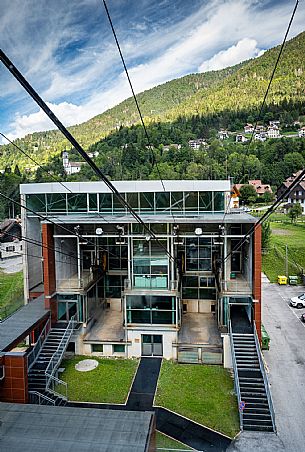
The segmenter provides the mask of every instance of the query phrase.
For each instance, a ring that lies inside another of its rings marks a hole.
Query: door
[[[142,356],[159,356],[157,357],[163,356],[163,350],[162,335],[154,335],[144,334],[146,335],[142,335]]]

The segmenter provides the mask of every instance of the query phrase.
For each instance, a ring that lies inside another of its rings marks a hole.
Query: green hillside
[[[254,114],[264,95],[279,51],[279,46],[266,52],[260,57],[220,71],[215,71],[203,74],[194,74],[168,82],[138,95],[138,100],[147,125],[158,123],[171,123],[180,121],[182,117],[189,120],[196,115],[206,119],[212,115],[225,116],[233,112],[237,114],[241,111]],[[267,103],[273,106],[285,103],[291,105],[295,103],[304,104],[305,100],[305,64],[304,60],[305,50],[305,31],[287,43],[273,81]],[[82,124],[71,127],[70,130],[85,148],[107,136],[111,133],[124,126],[128,127],[139,122],[133,99],[129,98],[117,106],[101,114]],[[49,131],[29,135],[16,141],[24,150],[28,152],[41,163],[45,163],[63,150],[66,146],[70,147],[60,133],[56,131]],[[33,166],[26,157],[17,152],[12,146],[0,146],[0,168],[10,165],[18,164],[20,169]]]

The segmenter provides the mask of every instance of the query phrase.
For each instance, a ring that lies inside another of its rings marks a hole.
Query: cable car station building
[[[67,322],[75,315],[79,326],[70,344],[77,354],[132,357],[147,356],[160,356],[181,361],[222,362],[229,320],[255,322],[259,338],[261,327],[261,247],[260,228],[237,250],[237,245],[257,220],[239,209],[229,209],[230,197],[230,181],[165,180],[163,188],[161,181],[121,181],[112,183],[158,238],[153,238],[116,197],[103,182],[21,184],[22,203],[32,211],[23,209],[22,235],[34,243],[25,242],[25,285],[26,303],[43,294],[45,301],[45,308],[51,310],[52,322]]]

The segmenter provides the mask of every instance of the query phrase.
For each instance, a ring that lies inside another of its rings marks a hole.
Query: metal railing
[[[75,319],[76,315],[74,315],[70,320],[62,338],[59,344],[57,349],[53,355],[46,369],[45,374],[47,379],[46,384],[46,390],[52,393],[57,396],[65,398],[67,401],[67,383],[59,379],[55,375],[57,370],[60,364],[67,346],[76,324],[77,323]],[[62,386],[64,394],[55,390],[55,388],[57,389]]]
[[[46,403],[44,404],[53,405],[55,406],[55,400],[52,399],[43,394],[40,393],[36,391],[29,391],[29,403],[42,405],[44,400]]]
[[[229,330],[230,344],[231,348],[232,362],[234,374],[234,380],[235,390],[237,397],[238,401],[238,405],[240,424],[240,429],[243,430],[243,413],[241,409],[240,411],[241,401],[241,397],[239,379],[237,366],[235,352],[233,338],[232,328],[231,323],[231,319],[229,322]]]
[[[257,353],[258,356],[261,373],[263,377],[264,384],[268,402],[270,412],[273,426],[274,433],[275,431],[276,433],[275,414],[272,400],[269,381],[266,373],[265,366],[262,359],[261,346],[260,348],[259,340],[257,334],[256,325],[254,321],[254,335]]]
[[[42,346],[50,330],[51,326],[51,321],[50,317],[49,317],[35,345],[32,349],[27,356],[27,364],[28,372],[35,363],[37,359]]]

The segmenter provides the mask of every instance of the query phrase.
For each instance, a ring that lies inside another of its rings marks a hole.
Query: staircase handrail
[[[53,394],[58,397],[60,397],[67,401],[68,400],[68,396],[67,392],[68,392],[67,386],[67,382],[64,381],[58,378],[51,374],[46,374],[47,380],[46,387],[46,391],[47,391]],[[58,386],[61,385],[64,387],[64,394],[55,391],[55,386]],[[52,382],[52,388],[50,387]]]
[[[36,396],[38,399],[38,404],[41,405],[40,401],[41,399],[45,400],[52,405],[56,406],[55,405],[55,400],[52,399],[41,393],[37,391],[29,391],[29,396]]]
[[[273,404],[270,387],[269,381],[266,372],[264,363],[262,359],[261,347],[260,346],[258,337],[257,333],[256,324],[254,321],[254,335],[257,353],[259,361],[260,368],[263,378],[266,393],[270,412],[272,421],[273,429],[276,433],[275,414]]]
[[[239,380],[238,372],[235,353],[233,338],[232,328],[231,324],[231,320],[229,320],[229,333],[231,350],[232,360],[233,369],[234,373],[234,377],[235,391],[237,396],[238,402],[238,407],[240,423],[240,428],[242,432],[243,429],[243,413],[241,409],[240,410],[241,402],[241,396]]]
[[[64,353],[67,347],[67,345],[72,334],[76,323],[75,319],[76,315],[74,315],[70,320],[61,340],[56,350],[52,356],[50,361],[45,371],[45,374],[47,378],[46,385],[46,390],[48,390],[52,379],[52,380],[56,379],[55,373],[62,359]],[[61,380],[57,379],[60,384],[65,383]]]
[[[35,345],[32,349],[27,356],[27,365],[29,371],[31,368],[35,363],[38,357],[41,347],[45,340],[49,332],[50,328],[50,324],[51,320],[49,315],[49,317],[44,327],[37,340]]]

